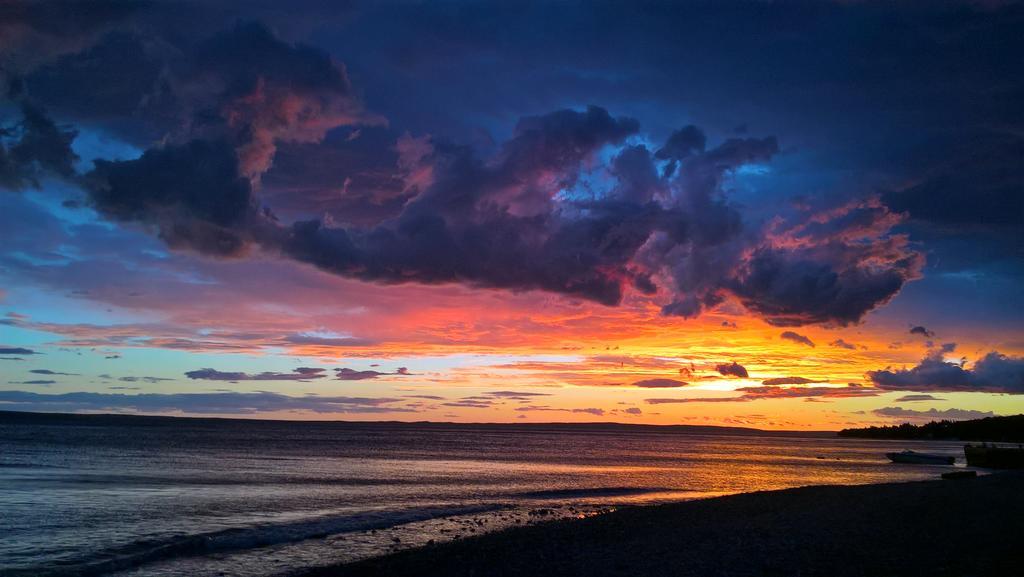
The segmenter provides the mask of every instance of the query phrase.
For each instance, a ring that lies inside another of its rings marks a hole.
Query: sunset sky
[[[822,429],[1024,413],[1024,7],[1015,2],[964,1],[902,2],[483,3],[255,2],[239,7],[215,3],[13,4],[0,11],[0,409],[317,419],[489,422],[594,422],[734,425],[778,429]]]

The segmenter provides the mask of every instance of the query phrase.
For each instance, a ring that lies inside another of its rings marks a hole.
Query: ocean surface
[[[728,430],[587,426],[310,423],[192,419],[51,416],[0,413],[0,576],[283,576],[302,568],[352,560],[403,548],[556,518],[593,515],[625,506],[815,484],[856,484],[936,478],[947,466],[891,465],[883,453],[906,448],[956,455],[962,467],[960,443],[841,439],[831,435],[785,436]]]

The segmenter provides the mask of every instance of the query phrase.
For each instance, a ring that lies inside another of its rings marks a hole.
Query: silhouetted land
[[[622,510],[597,517],[525,527],[398,553],[352,564],[309,571],[303,577],[464,576],[487,577],[604,576],[800,576],[804,577],[903,576],[1016,576],[1024,574],[1024,554],[1019,537],[1024,534],[1024,474],[1006,472],[972,479],[860,486],[808,487]]]
[[[554,422],[546,423],[479,423],[379,421],[308,420],[297,421],[262,419],[163,416],[119,414],[94,414],[48,413],[0,410],[0,423],[26,423],[46,425],[119,426],[126,425],[150,427],[204,426],[219,427],[241,425],[271,429],[290,424],[320,430],[343,429],[376,429],[427,428],[464,431],[468,433],[475,431],[503,431],[526,430],[537,432],[576,432],[589,431],[642,432],[752,436],[802,437],[834,437],[835,431],[805,431],[763,430],[754,428],[698,425],[654,425],[605,422],[577,423]]]
[[[965,421],[935,421],[922,425],[903,424],[894,426],[873,427],[854,429],[845,429],[839,432],[839,436],[846,437],[885,439],[946,439],[970,441],[1011,442],[1024,442],[1024,414],[1020,415],[996,417]]]

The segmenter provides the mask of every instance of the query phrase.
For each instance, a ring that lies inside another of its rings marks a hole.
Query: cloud
[[[655,157],[661,160],[681,161],[695,153],[704,152],[706,145],[706,136],[697,126],[689,125],[681,129],[674,131],[663,146],[655,153]],[[675,166],[673,165],[670,171],[675,171]]]
[[[202,380],[229,381],[274,381],[319,379],[325,377],[325,369],[301,367],[290,373],[265,372],[256,374],[250,374],[243,372],[224,372],[209,368],[191,371],[184,373],[189,379]]]
[[[27,381],[8,381],[9,384],[39,385],[51,385],[57,382],[53,380],[29,380]]]
[[[152,117],[179,116],[179,126],[165,146],[149,149],[140,158],[128,160],[97,160],[95,169],[87,177],[91,204],[106,217],[123,222],[139,222],[151,228],[171,247],[220,256],[240,256],[252,246],[261,230],[275,227],[269,213],[261,212],[251,193],[260,176],[270,168],[279,142],[311,143],[321,141],[329,129],[344,125],[380,120],[364,114],[353,94],[344,67],[316,48],[283,42],[259,22],[243,22],[196,45],[182,60],[166,66],[164,84],[167,93],[150,98],[160,108]]]
[[[320,49],[300,44],[290,44],[279,39],[265,26],[256,22],[244,22],[201,43],[197,48],[180,80],[179,98],[186,99],[185,106],[198,112],[216,111],[219,134],[235,135],[235,146],[243,175],[251,179],[266,171],[271,164],[279,142],[319,142],[328,130],[339,126],[377,120],[365,114],[355,97],[344,67]],[[203,125],[201,132],[208,133],[211,127]]]
[[[284,337],[284,341],[290,344],[297,345],[306,345],[320,347],[362,347],[378,344],[373,340],[349,336],[320,336],[312,334],[301,333],[299,334],[288,335]]]
[[[769,399],[808,398],[844,398],[876,396],[880,393],[874,389],[850,385],[845,387],[791,387],[765,386],[743,387],[736,389],[742,395],[729,397],[698,397],[676,398],[656,398],[644,399],[647,404],[708,403],[735,402],[748,402]]]
[[[605,109],[593,105],[584,111],[564,110],[520,119],[513,135],[491,159],[480,158],[474,150],[433,140],[416,159],[429,164],[431,176],[417,195],[406,201],[400,213],[372,227],[339,226],[330,218],[282,224],[254,199],[253,173],[238,146],[225,138],[197,138],[148,150],[137,160],[99,161],[89,177],[92,205],[113,220],[139,223],[155,231],[169,246],[223,257],[245,255],[256,246],[342,276],[386,284],[417,282],[423,284],[460,283],[483,288],[548,291],[617,306],[629,290],[667,301],[663,314],[692,317],[732,296],[774,324],[851,323],[892,296],[914,273],[914,256],[881,224],[858,237],[839,216],[823,221],[831,236],[798,225],[786,230],[786,243],[745,231],[740,212],[725,201],[720,187],[729,173],[749,163],[769,160],[779,151],[775,138],[734,138],[681,159],[676,176],[657,176],[650,152],[640,144],[619,150],[608,169],[616,182],[599,197],[561,193],[577,189],[601,150],[618,146],[640,129],[635,119],[611,116]],[[796,290],[792,280],[813,274],[822,277],[813,298]],[[896,223],[883,208],[872,207],[880,224]],[[257,172],[264,170],[274,154],[266,152]],[[869,269],[860,265],[867,259],[876,264]]]
[[[203,38],[193,37],[210,29],[210,25],[189,25],[189,32],[151,22],[146,26],[125,26],[78,53],[69,54],[26,75],[24,81],[29,93],[83,119],[99,120],[139,140],[154,133],[176,142],[197,138],[227,141],[238,157],[241,174],[255,183],[270,166],[279,146],[285,143],[317,143],[333,128],[364,123],[379,123],[382,119],[366,113],[354,93],[344,66],[319,48],[286,42],[260,22],[240,20],[230,27]],[[127,128],[123,117],[131,115],[144,127]]]
[[[460,282],[480,287],[548,290],[608,304],[619,304],[624,283],[636,276],[625,270],[629,259],[646,238],[644,230],[632,230],[650,220],[641,206],[627,205],[615,213],[605,201],[588,209],[560,210],[555,188],[574,187],[584,162],[605,145],[618,143],[638,129],[635,119],[615,118],[602,108],[592,107],[583,112],[565,110],[522,119],[494,162],[485,162],[467,148],[435,145],[430,161],[435,165],[433,184],[408,203],[397,218],[371,229],[335,228],[318,221],[295,223],[282,241],[282,252],[333,273],[386,284],[410,282],[429,284]]]
[[[676,398],[649,398],[644,401],[649,404],[674,404],[693,403],[708,402],[712,403],[723,402],[745,402],[751,399],[741,396],[737,397],[698,397]]]
[[[857,345],[847,342],[840,338],[835,340],[830,343],[830,346],[837,348],[841,348],[849,350],[855,350],[858,348]]]
[[[447,403],[443,403],[444,406],[478,408],[488,408],[493,406],[500,401],[516,401],[525,402],[534,401],[540,397],[553,396],[549,393],[544,393],[504,390],[484,392],[475,396],[464,397],[457,401]],[[424,396],[420,396],[420,398],[429,398]]]
[[[910,334],[923,336],[929,338],[934,338],[937,334],[923,326],[913,326],[909,331]]]
[[[887,181],[922,183],[921,172],[887,163],[918,155],[949,167],[928,178],[928,186],[900,192],[885,200],[898,211],[908,210],[914,220],[953,223],[985,223],[985,216],[1012,220],[1019,197],[1017,162],[1019,136],[1005,129],[1007,111],[1016,110],[1007,99],[1018,93],[1019,81],[1008,71],[1012,60],[989,57],[981,38],[1011,38],[1020,18],[1014,7],[963,6],[965,18],[949,19],[941,8],[920,10],[914,26],[905,29],[901,11],[877,10],[871,5],[778,6],[749,17],[749,26],[720,26],[736,19],[728,8],[709,5],[663,5],[625,19],[623,7],[605,6],[595,11],[594,28],[573,35],[541,34],[512,38],[490,32],[494,22],[519,23],[538,17],[535,9],[504,11],[482,18],[478,10],[448,11],[427,8],[403,11],[368,10],[360,15],[358,27],[346,26],[343,34],[331,34],[338,21],[317,21],[326,30],[317,37],[333,37],[332,49],[358,60],[357,70],[391,72],[360,75],[376,82],[367,93],[404,95],[390,99],[395,117],[422,134],[443,125],[455,115],[460,123],[477,123],[474,119],[513,115],[525,108],[542,110],[552,102],[579,102],[582,96],[616,104],[621,97],[627,110],[631,99],[640,97],[649,116],[673,108],[665,102],[685,93],[696,117],[703,111],[748,105],[762,72],[784,76],[797,69],[805,73],[784,84],[793,90],[759,92],[759,110],[767,119],[750,119],[753,125],[781,118],[793,107],[805,121],[786,129],[797,134],[797,142],[819,142],[824,146],[816,152],[828,161],[840,158],[864,174],[880,174]],[[324,95],[328,102],[341,99],[343,110],[354,91],[325,53],[283,41],[257,26],[243,24],[206,41],[192,41],[219,24],[204,11],[200,19],[178,6],[163,25],[179,32],[151,42],[160,45],[179,36],[187,37],[188,45],[169,44],[166,51],[177,56],[165,65],[171,99],[176,103],[171,112],[189,119],[188,136],[172,135],[168,142],[180,145],[182,138],[227,138],[237,157],[241,148],[249,159],[240,170],[245,175],[262,164],[271,145],[276,148],[275,158],[295,135],[318,131],[277,112],[293,96],[277,97],[280,86],[294,86],[311,122],[333,114],[305,104],[308,94]],[[685,281],[703,288],[690,302],[688,290],[676,290],[657,274],[651,280],[659,289],[659,301],[677,304],[668,311],[695,314],[735,291],[776,322],[804,322],[822,318],[849,321],[894,290],[911,269],[897,264],[900,259],[879,259],[878,269],[895,268],[894,282],[857,283],[873,276],[869,271],[859,279],[849,261],[833,266],[823,252],[804,251],[799,258],[775,258],[773,264],[752,266],[768,259],[758,256],[746,263],[751,245],[776,253],[799,252],[785,243],[746,241],[761,225],[745,212],[740,227],[720,227],[727,232],[742,231],[744,239],[723,235],[744,246],[715,249],[713,243],[674,243],[663,262],[687,264],[669,268]],[[877,64],[881,80],[869,87],[857,86],[860,65],[871,60],[872,42],[849,47],[854,56],[822,66],[813,47],[841,41],[827,34],[852,17],[862,23],[864,32],[896,46],[898,56]],[[47,14],[31,19],[31,36],[45,36],[45,42],[31,42],[32,49],[50,53],[51,45],[66,38],[90,37],[115,17],[94,18],[92,8],[75,11],[75,19],[54,9],[33,5],[25,11]],[[672,179],[700,165],[679,166],[708,153],[717,144],[696,127],[651,127],[654,134],[673,134],[651,148],[663,181],[662,165],[673,164]],[[829,24],[784,42],[785,48],[761,59],[742,58],[772,37],[770,22],[779,17],[802,23],[819,20]],[[500,79],[486,73],[487,54],[503,46],[515,54],[531,54],[527,48],[545,55],[542,59],[524,57],[517,60],[530,63],[526,77],[513,61]],[[975,130],[1005,134],[1007,154],[987,170],[989,150],[975,151]],[[738,277],[738,284],[718,282],[720,274],[700,286],[701,275],[684,273],[709,268],[708,263],[724,262],[719,270],[733,270],[737,262],[750,268]],[[902,63],[929,61],[932,57],[948,63],[956,77],[968,79],[953,86],[945,80],[951,76],[928,69],[906,75]],[[608,78],[619,78],[623,45],[639,52],[634,83],[608,82]],[[831,296],[820,303],[799,304],[800,284],[805,280]],[[643,179],[634,177],[649,170],[623,170],[630,176],[621,196],[643,199]],[[950,144],[931,137],[946,134],[950,141],[962,143],[948,154],[971,161],[967,167],[983,166],[964,172],[960,163],[947,163],[946,153],[934,154]],[[297,7],[272,21],[285,32],[310,15]],[[439,282],[456,282],[476,286],[478,278],[448,273],[443,266],[430,266]],[[739,49],[707,58],[699,48],[715,38]],[[384,41],[396,31],[418,49],[395,50]],[[562,10],[544,10],[556,31],[572,20]],[[933,95],[920,114],[904,114],[922,91]],[[648,285],[641,273],[621,276],[617,286]],[[436,41],[424,42],[422,22],[439,23]],[[303,81],[305,69],[334,80],[326,86]],[[520,91],[524,78],[544,78],[542,91]],[[126,121],[147,116],[145,109],[124,105]],[[373,273],[385,283],[400,277],[404,269]],[[126,31],[159,29],[157,18],[140,25],[125,26]],[[723,216],[715,221],[728,223],[731,212],[714,204],[707,212]],[[66,92],[89,92],[73,82],[52,82]],[[266,77],[267,93],[252,89],[252,77]],[[3,34],[12,44],[29,45],[20,34]],[[845,121],[835,120],[835,102],[843,102]],[[881,165],[863,166],[865,156],[886,159]],[[228,127],[240,135],[257,131],[261,138],[224,135]],[[212,116],[212,136],[204,132],[203,116]],[[449,62],[456,75],[437,69],[436,62]],[[790,266],[800,259],[829,266]],[[458,102],[455,110],[424,104]],[[978,115],[980,122],[961,122],[967,113]],[[835,290],[829,279],[852,287],[848,290]],[[871,288],[859,302],[855,296],[863,285]],[[271,126],[268,119],[283,116],[282,127]],[[681,218],[679,229],[700,228]],[[678,66],[652,67],[650,62],[674,62]],[[724,83],[721,70],[746,71],[728,76]],[[455,99],[451,94],[475,94],[477,98]],[[578,74],[578,62],[593,74]],[[423,161],[434,167],[433,151]],[[479,165],[488,165],[494,158],[479,158]],[[922,138],[904,138],[916,129]],[[440,170],[439,179],[450,177],[450,171]],[[763,31],[765,35],[743,33],[747,29]],[[617,237],[595,239],[595,246]],[[120,50],[126,59],[137,51]],[[38,92],[38,85],[29,84],[29,92]],[[594,36],[610,40],[597,45]],[[96,66],[101,70],[118,70],[111,66]],[[438,145],[442,155],[450,143]],[[979,187],[992,194],[976,195]],[[455,52],[452,46],[473,47]],[[555,280],[576,279],[573,274]],[[211,88],[197,86],[208,80]],[[436,117],[432,123],[418,119]],[[493,44],[495,37],[507,44]]]
[[[63,54],[77,52],[116,25],[123,23],[144,5],[137,3],[107,1],[81,3],[72,10],[66,10],[63,6],[40,2],[25,3],[5,10],[0,17],[0,36],[6,40],[0,48],[0,94],[18,96],[25,92],[24,75],[34,67],[47,62]]]
[[[500,390],[498,391],[488,391],[481,394],[492,397],[514,400],[523,400],[536,397],[550,396],[552,395],[549,393],[525,392],[519,391]]]
[[[789,340],[793,342],[811,347],[815,347],[815,344],[809,338],[805,336],[792,331],[785,331],[779,335],[782,339]]]
[[[940,398],[927,394],[913,394],[909,395],[905,395],[894,400],[897,402],[908,402],[931,401],[944,401],[945,399]]]
[[[794,376],[787,377],[771,378],[762,381],[762,384],[767,386],[790,385],[797,385],[808,384],[822,381],[818,380],[814,380],[802,377]]]
[[[876,415],[884,417],[914,420],[964,420],[977,419],[995,416],[994,412],[953,408],[942,410],[933,408],[926,410],[918,410],[906,409],[898,407],[885,407],[871,411]]]
[[[489,408],[494,405],[492,401],[460,400],[462,401],[455,401],[442,403],[442,406],[465,408]]]
[[[908,214],[910,228],[919,238],[929,241],[943,253],[939,265],[947,270],[955,270],[991,268],[1014,257],[1020,247],[1019,240],[1024,234],[1024,222],[1018,217],[1024,210],[1024,200],[1018,192],[1024,183],[1024,172],[1018,163],[1022,142],[1020,135],[994,130],[974,132],[970,144],[941,144],[941,154],[929,159],[933,166],[907,187],[888,191],[884,195],[885,202],[894,209]]]
[[[125,382],[144,382],[154,384],[162,382],[173,381],[174,379],[149,376],[124,376],[117,378],[118,381]]]
[[[96,160],[94,171],[89,175],[91,203],[97,211],[114,220],[141,223],[154,229],[160,238],[172,248],[186,248],[218,256],[238,256],[247,251],[253,241],[253,231],[264,218],[258,213],[249,180],[240,175],[236,153],[226,141],[194,140],[182,145],[148,150],[138,159],[119,161]]]
[[[30,349],[19,347],[2,346],[4,347],[0,347],[0,355],[32,355],[41,354],[34,351]]]
[[[254,414],[283,411],[323,413],[379,413],[414,412],[410,409],[388,405],[402,400],[394,398],[374,398],[308,395],[299,397],[267,392],[243,393],[227,393],[117,394],[82,392],[75,392],[59,394],[44,394],[22,391],[0,391],[0,401],[6,410],[50,412],[109,411],[134,411],[148,413],[183,412],[193,414]]]
[[[738,276],[731,282],[731,290],[749,310],[762,316],[771,324],[778,326],[797,326],[809,324],[831,324],[842,326],[859,323],[866,313],[889,302],[907,282],[920,278],[924,257],[910,247],[907,235],[891,233],[891,229],[902,221],[903,216],[892,212],[875,197],[811,214],[803,222],[778,226],[769,231],[767,240],[740,266]]]
[[[348,368],[335,368],[337,380],[349,381],[373,379],[381,376],[404,375],[410,374],[405,367],[401,367],[393,372],[382,372],[374,370],[367,370],[359,371]]]
[[[518,412],[558,412],[579,413],[590,414],[596,416],[605,416],[605,410],[598,408],[574,408],[570,409],[564,408],[555,408],[547,406],[530,405],[528,406],[518,407],[514,410]]]
[[[63,376],[80,376],[79,374],[73,373],[69,373],[53,371],[48,369],[34,369],[34,370],[27,371],[34,374],[46,375]]]
[[[651,378],[637,381],[631,384],[633,386],[643,388],[671,388],[688,386],[688,382],[673,379],[663,378]]]
[[[947,362],[942,357],[942,349],[932,350],[918,365],[909,369],[868,371],[867,376],[879,388],[890,390],[931,392],[954,391],[971,391],[997,393],[1024,394],[1024,358],[1012,357],[996,352],[990,352],[969,367],[965,362]]]
[[[734,361],[734,362],[726,364],[717,364],[716,369],[722,376],[733,376],[739,378],[748,378],[749,376],[747,369]]]
[[[0,125],[0,187],[17,190],[29,187],[39,188],[42,178],[49,175],[71,178],[75,175],[74,164],[77,158],[70,146],[78,133],[72,128],[58,126],[38,108],[23,102],[21,106],[21,121],[13,125],[6,126]]]

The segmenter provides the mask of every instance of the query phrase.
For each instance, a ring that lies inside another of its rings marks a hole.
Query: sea
[[[722,428],[550,424],[481,425],[417,423],[297,422],[88,415],[48,415],[0,412],[0,576],[189,576],[285,577],[315,566],[346,562],[416,546],[464,538],[504,528],[607,513],[619,508],[807,485],[856,484],[934,479],[948,466],[891,464],[884,453],[906,449],[957,455],[962,467],[962,449],[959,443],[838,438],[834,433],[784,433]]]

